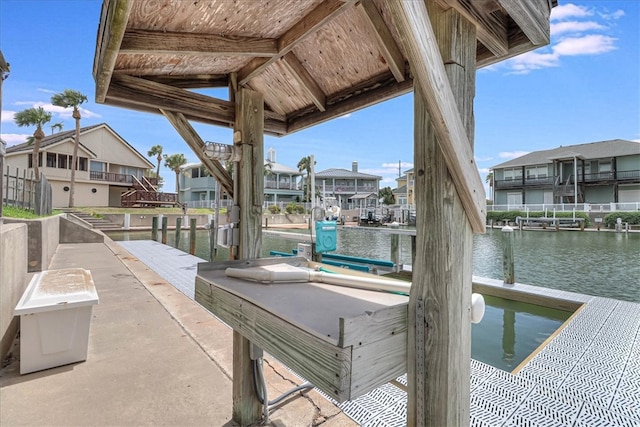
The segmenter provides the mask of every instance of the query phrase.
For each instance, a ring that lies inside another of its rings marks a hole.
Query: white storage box
[[[90,271],[80,268],[71,268],[58,270],[48,270],[35,274],[14,310],[14,315],[21,315],[20,324],[21,335],[20,342],[20,373],[23,374],[86,360],[92,307],[99,299]]]

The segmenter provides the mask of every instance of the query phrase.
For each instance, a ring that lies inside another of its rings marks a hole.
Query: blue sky
[[[560,0],[552,15],[552,39],[550,45],[481,70],[477,72],[475,106],[475,156],[483,181],[490,167],[528,152],[566,145],[614,139],[640,140],[640,0],[577,1]],[[183,153],[190,162],[198,160],[164,117],[95,103],[95,87],[92,71],[97,31],[102,1],[96,0],[0,0],[0,48],[11,67],[10,77],[2,85],[1,137],[9,146],[24,142],[34,129],[16,127],[13,121],[13,113],[39,104],[55,114],[51,123],[62,122],[66,131],[75,128],[70,112],[50,105],[51,95],[67,88],[78,90],[88,96],[89,102],[82,105],[82,126],[105,122],[144,155],[152,145],[161,144],[166,154]],[[409,94],[292,135],[280,138],[265,136],[265,153],[271,147],[276,149],[278,162],[294,168],[303,156],[314,154],[317,162],[316,170],[335,168],[351,169],[352,160],[359,163],[359,171],[383,176],[382,186],[395,188],[399,161],[403,171],[413,166],[413,96]],[[231,143],[233,134],[229,129],[193,123],[204,140]],[[161,173],[165,180],[165,191],[173,191],[174,173],[163,167]]]

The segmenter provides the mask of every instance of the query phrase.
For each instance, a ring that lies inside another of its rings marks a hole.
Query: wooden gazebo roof
[[[285,135],[411,91],[413,87],[413,75],[386,0],[286,0],[242,1],[220,0],[196,1],[172,0],[105,0],[100,21],[94,67],[97,102],[143,111],[158,113],[160,109],[183,113],[187,119],[210,124],[232,126],[234,122],[234,103],[202,94],[191,89],[226,87],[232,85],[246,86],[263,94],[265,103],[265,132],[274,135]],[[476,62],[479,68],[549,43],[549,12],[558,0],[436,0],[441,7],[454,8],[477,26]]]

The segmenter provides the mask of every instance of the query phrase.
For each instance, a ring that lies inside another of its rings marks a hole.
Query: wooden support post
[[[152,218],[152,229],[151,238],[153,241],[157,241],[158,233],[158,218],[159,217],[155,216],[153,217]]]
[[[513,236],[513,228],[508,225],[502,228],[503,236],[503,280],[505,284],[515,284],[514,261]]]
[[[195,255],[196,249],[196,223],[197,219],[195,218],[191,218],[190,221],[190,226],[189,241],[190,247],[189,252],[191,255]]]
[[[211,219],[209,226],[209,251],[210,249],[209,258],[209,262],[213,262],[216,254],[215,240],[216,238],[217,228],[215,220]]]
[[[394,272],[400,272],[400,243],[399,245],[400,236],[397,234],[391,234],[391,260],[394,264]]]
[[[241,147],[242,154],[237,173],[238,181],[236,199],[240,208],[240,232],[239,253],[240,259],[254,259],[259,257],[261,252],[261,224],[263,193],[264,167],[263,143],[264,133],[264,100],[260,93],[241,87],[235,94],[236,106],[236,117],[234,135],[239,135],[239,141],[236,141],[236,147]],[[258,422],[261,417],[261,406],[253,388],[252,361],[250,357],[250,342],[234,329],[233,338],[233,420],[243,426]]]
[[[167,242],[167,232],[168,218],[165,216],[163,216],[162,219],[162,234],[161,238],[162,244],[166,244]]]
[[[175,238],[175,248],[179,248],[181,233],[181,229],[182,217],[178,216],[176,219]]]
[[[472,286],[472,226],[441,148],[436,136],[438,132],[427,110],[426,98],[421,85],[414,80],[414,155],[416,210],[416,249],[409,306],[408,337],[408,395],[407,426],[468,425],[470,414],[470,366],[471,324],[470,313]],[[433,1],[427,1],[428,13],[445,67],[446,72],[469,143],[473,145],[473,100],[475,92],[475,58],[476,40],[475,27],[454,9],[442,10]]]

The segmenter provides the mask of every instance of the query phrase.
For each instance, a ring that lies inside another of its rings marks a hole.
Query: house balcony
[[[133,179],[132,175],[112,173],[110,172],[90,171],[90,180],[101,181],[114,182],[130,184],[133,184]]]
[[[298,186],[296,183],[292,182],[280,182],[269,180],[265,180],[264,184],[264,188],[266,189],[285,190],[298,190]]]

